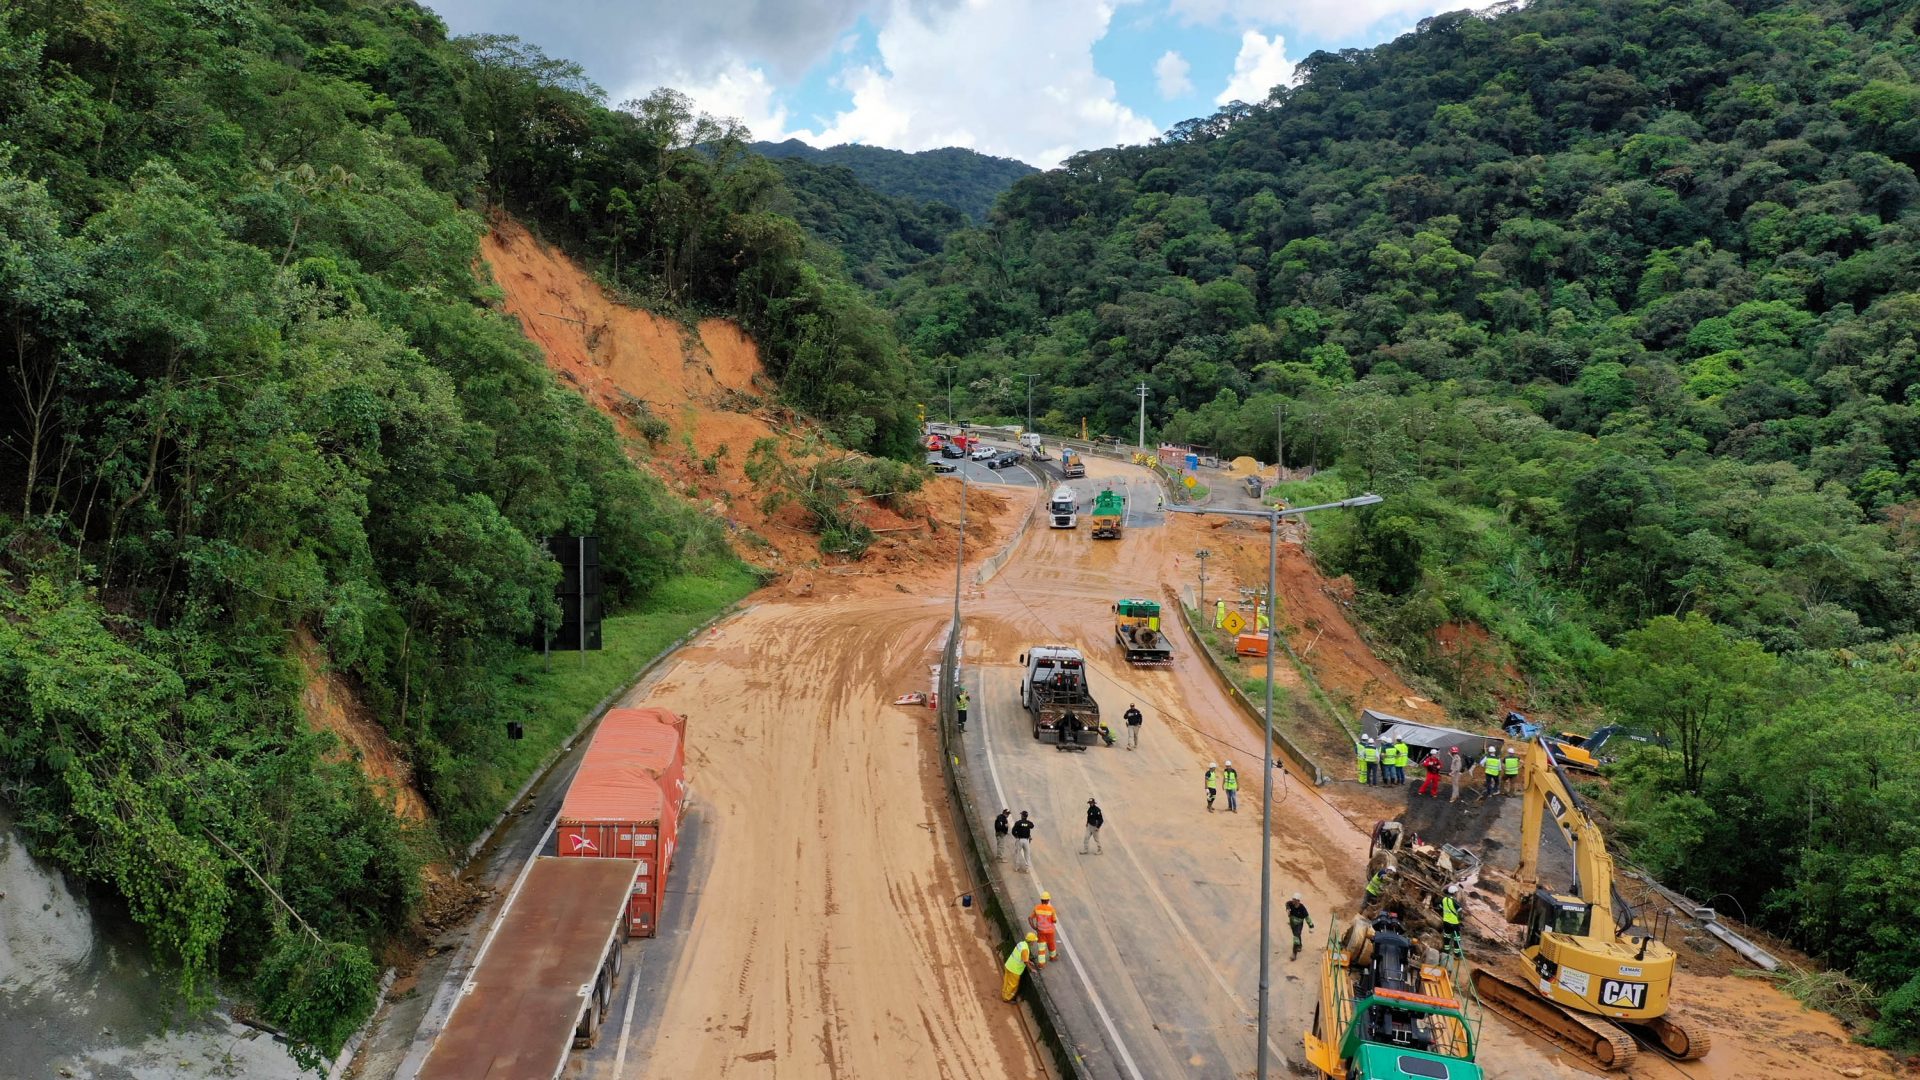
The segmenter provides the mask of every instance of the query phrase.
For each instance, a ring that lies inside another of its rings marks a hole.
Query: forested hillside
[[[956,370],[973,415],[1019,414],[1024,388],[1009,372],[1043,371],[1034,399],[1047,427],[1132,430],[1134,380],[1147,381],[1151,421],[1169,437],[1271,460],[1276,416],[1283,410],[1288,464],[1323,469],[1301,498],[1379,490],[1384,506],[1316,525],[1315,547],[1329,567],[1357,579],[1367,621],[1467,717],[1488,720],[1506,703],[1662,729],[1676,747],[1623,765],[1615,783],[1618,825],[1639,858],[1678,887],[1733,895],[1751,917],[1888,991],[1879,1038],[1920,1035],[1920,779],[1904,753],[1920,699],[1920,181],[1920,53],[1913,6],[1899,3],[1537,0],[1521,9],[1442,15],[1378,49],[1309,56],[1295,88],[1179,126],[1153,146],[1089,152],[1013,186],[987,229],[968,231],[891,293],[900,329],[937,385]],[[1460,657],[1437,648],[1437,629],[1470,620],[1494,630],[1493,655]],[[1524,683],[1502,680],[1503,660],[1517,661]]]
[[[796,220],[829,251],[837,254],[850,278],[872,289],[884,289],[919,263],[943,250],[945,238],[968,224],[962,213],[940,202],[917,203],[908,199],[882,194],[863,184],[851,170],[839,165],[817,164],[797,156],[774,159],[785,181],[785,191],[773,199],[773,205]]]
[[[448,42],[441,22],[411,2],[348,0],[319,6],[271,0],[94,0],[0,7],[0,366],[0,710],[0,793],[37,849],[73,873],[117,891],[189,991],[251,979],[263,1016],[315,1052],[332,1054],[373,1004],[376,952],[415,923],[420,864],[471,838],[517,787],[503,721],[525,715],[525,638],[552,615],[557,568],[537,542],[553,533],[596,533],[612,605],[672,605],[689,579],[724,593],[743,577],[714,526],[634,467],[608,422],[556,381],[512,321],[491,312],[477,245],[489,212],[506,209],[599,266],[610,284],[671,313],[732,315],[754,330],[790,404],[820,417],[848,446],[911,448],[915,434],[900,351],[859,289],[809,261],[799,225],[768,208],[779,173],[671,92],[610,110],[577,70],[504,38]],[[303,717],[299,696],[312,643],[405,753],[437,823],[403,829],[349,758]]]
[[[768,158],[797,159],[820,165],[844,166],[863,184],[878,192],[917,203],[937,202],[953,207],[977,222],[984,221],[995,200],[1013,183],[1038,171],[1024,162],[987,155],[956,146],[910,153],[893,149],[855,144],[816,148],[795,138],[776,143],[756,141],[750,148]]]

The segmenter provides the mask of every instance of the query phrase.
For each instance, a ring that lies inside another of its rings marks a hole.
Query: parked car
[[[993,447],[982,444],[974,449],[971,455],[971,460],[985,462],[995,457],[1002,452]]]
[[[950,461],[942,459],[937,459],[931,462],[933,471],[937,474],[955,473],[960,466]]]
[[[1021,454],[1015,451],[1007,450],[998,454],[988,463],[995,468],[1003,468],[1018,463],[1023,459]]]
[[[941,448],[940,452],[943,457],[955,459],[967,457],[967,452],[959,445],[952,442],[945,442]]]

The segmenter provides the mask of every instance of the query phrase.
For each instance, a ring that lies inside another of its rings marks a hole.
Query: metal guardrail
[[[942,655],[940,704],[937,713],[943,769],[966,860],[969,880],[980,882],[988,895],[981,905],[984,914],[1001,930],[996,958],[1004,957],[1025,934],[1026,926],[1016,923],[1009,895],[986,857],[991,848],[983,818],[969,792],[967,763],[953,743],[955,694],[948,692],[958,681],[958,660],[961,624],[952,622]],[[1022,987],[1031,997],[1040,1040],[1045,1044],[1060,1075],[1075,1080],[1093,1080],[1084,1062],[1070,1050],[1069,1042],[1062,1032],[1058,1008],[1038,968],[1030,966]]]
[[[1207,645],[1188,616],[1184,602],[1176,595],[1174,604],[1180,620],[1195,648],[1205,657],[1208,666],[1231,698],[1240,704],[1252,720],[1264,726],[1264,714],[1260,705],[1252,701],[1223,668],[1219,659]],[[1276,725],[1273,730],[1274,741],[1299,770],[1311,776],[1318,787],[1329,783],[1332,777],[1315,759],[1300,747]]]

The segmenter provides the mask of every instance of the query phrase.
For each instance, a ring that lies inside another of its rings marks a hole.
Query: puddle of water
[[[185,1012],[168,976],[153,969],[137,928],[121,914],[95,910],[84,895],[76,894],[59,871],[32,858],[8,817],[0,814],[0,1014],[5,1031],[0,1036],[0,1074],[31,1080],[209,1080],[232,1077],[291,1080],[303,1075],[279,1043],[266,1034],[230,1021],[220,1010],[196,1015]]]

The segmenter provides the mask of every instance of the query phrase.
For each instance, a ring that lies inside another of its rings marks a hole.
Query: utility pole
[[[1276,425],[1276,483],[1284,479],[1284,414],[1285,408],[1283,404],[1278,407],[1278,415]]]
[[[1268,1080],[1268,1062],[1271,937],[1271,904],[1273,796],[1273,728],[1275,652],[1271,638],[1276,632],[1270,612],[1269,637],[1266,661],[1265,736],[1263,759],[1263,814],[1261,860],[1259,969],[1256,1042],[1257,1080]],[[1373,492],[1332,503],[1285,509],[1274,507],[1258,509],[1208,509],[1167,506],[1168,513],[1221,515],[1266,520],[1269,524],[1269,576],[1267,586],[1268,605],[1277,592],[1277,549],[1280,520],[1322,510],[1355,508],[1381,503],[1382,497]]]
[[[950,365],[948,370],[947,407],[947,423],[950,428],[954,424],[953,405],[953,384],[955,365]]]
[[[1145,399],[1149,389],[1143,381],[1134,389],[1139,398],[1139,431],[1137,443],[1137,450],[1144,452],[1144,411]]]
[[[1212,555],[1211,549],[1201,548],[1194,554],[1199,562],[1199,596],[1197,608],[1204,614],[1205,608],[1205,597],[1204,590],[1205,586],[1207,561]]]
[[[1028,373],[1021,376],[1027,380],[1027,422],[1025,430],[1029,432],[1033,432],[1032,405],[1033,381],[1041,373]]]

